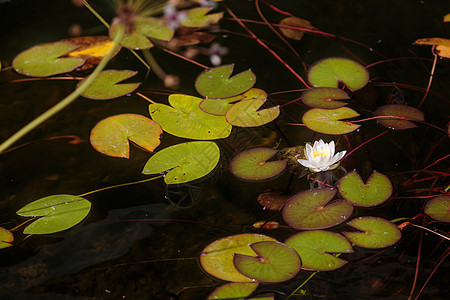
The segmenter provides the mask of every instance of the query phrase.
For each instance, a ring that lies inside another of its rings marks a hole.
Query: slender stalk
[[[91,84],[99,75],[111,58],[119,45],[118,43],[122,38],[124,34],[124,28],[125,27],[121,26],[114,40],[114,45],[110,50],[103,58],[96,68],[92,73],[81,85],[65,98],[45,112],[36,118],[5,141],[0,145],[0,154],[7,149],[18,140],[42,123],[54,115],[67,106],[80,96]]]

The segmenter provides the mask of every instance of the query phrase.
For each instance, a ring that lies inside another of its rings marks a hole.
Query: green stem
[[[80,96],[99,75],[111,58],[115,52],[124,34],[124,26],[120,26],[118,32],[114,39],[114,45],[110,50],[103,58],[96,68],[88,78],[76,89],[70,94],[65,98],[45,112],[36,118],[5,141],[0,145],[0,154],[4,151],[17,141],[36,127],[48,119],[67,106]]]

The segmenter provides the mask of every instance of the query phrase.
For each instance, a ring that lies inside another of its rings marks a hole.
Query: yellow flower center
[[[328,157],[329,155],[329,153],[325,151],[321,151],[319,152],[313,152],[314,158],[319,157],[317,156]]]

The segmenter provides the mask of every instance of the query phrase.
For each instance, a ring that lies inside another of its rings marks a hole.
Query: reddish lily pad
[[[280,282],[289,280],[296,276],[300,270],[301,264],[300,258],[295,250],[283,243],[268,241],[264,241],[250,244],[251,249],[259,256],[257,257],[241,254],[235,254],[234,257],[233,262],[237,270],[244,275],[257,281],[262,282]]]
[[[69,72],[84,64],[86,58],[74,57],[63,57],[72,51],[78,48],[80,46],[67,42],[57,42],[53,43],[38,45],[26,50],[15,57],[12,63],[12,67],[19,73],[29,76],[40,77],[45,77],[57,74]]]
[[[309,29],[314,29],[314,28],[309,21],[296,17],[287,17],[282,20],[281,19],[280,25],[288,26],[293,27]],[[304,34],[304,32],[300,30],[297,30],[288,28],[280,27],[280,31],[284,34],[283,35],[291,39],[296,40],[301,40]]]
[[[359,175],[356,171],[352,171],[341,178],[337,185],[340,195],[345,199],[357,206],[369,207],[378,205],[389,199],[392,194],[393,188],[389,178],[382,174],[375,171],[373,171],[365,184]]]
[[[159,124],[148,118],[137,114],[122,114],[109,117],[97,123],[91,132],[90,141],[94,149],[104,154],[115,157],[129,158],[129,141],[131,141],[145,150],[152,152],[160,143],[160,135],[162,134],[162,130]]]
[[[209,69],[201,73],[197,78],[195,82],[195,87],[198,93],[207,98],[216,98],[216,99],[232,97],[243,93],[254,86],[256,79],[255,74],[250,70],[245,71],[231,77],[234,68],[234,64],[227,65]]]
[[[437,196],[428,201],[424,209],[425,213],[428,215],[432,218],[441,222],[445,222],[449,223],[450,221],[450,196]]]
[[[354,131],[361,126],[350,122],[340,120],[345,119],[353,118],[359,116],[357,112],[350,108],[346,107],[342,107],[335,109],[325,109],[315,108],[311,109],[304,113],[302,118],[302,122],[310,129],[316,132],[325,134],[336,135],[344,134],[349,133]]]
[[[346,92],[342,90],[337,88],[325,87],[317,87],[319,88],[308,89],[303,93],[301,98],[304,104],[314,108],[330,109],[334,109],[342,107],[348,103],[335,100],[345,100],[350,98]]]
[[[340,224],[350,217],[353,211],[353,205],[343,199],[329,203],[336,193],[335,190],[321,188],[319,189],[312,189],[298,193],[289,199],[286,203],[282,211],[282,216],[285,222],[290,226],[294,228],[308,230],[328,228]]]
[[[212,24],[216,24],[223,16],[223,12],[208,14],[213,8],[207,7],[199,7],[197,8],[193,8],[188,10],[186,16],[181,23],[183,26],[190,27],[204,27],[208,26]]]
[[[242,127],[254,127],[261,126],[270,122],[274,120],[279,116],[280,112],[279,106],[270,107],[262,110],[257,110],[265,103],[266,99],[259,99],[255,98],[257,99],[242,100],[235,104],[229,109],[227,111],[225,115],[227,121],[232,125]]]
[[[199,105],[202,99],[197,97],[180,94],[173,94],[169,96],[169,102],[170,106],[158,103],[152,104],[149,107],[150,114],[153,119],[160,124],[164,131],[176,136],[193,139],[206,140],[225,138],[230,135],[232,127],[226,120],[224,116],[216,116],[206,113],[200,109]]]
[[[14,238],[13,234],[8,230],[4,228],[0,227],[0,249],[4,248],[11,247],[13,242]]]
[[[343,232],[347,239],[354,244],[364,248],[378,249],[388,247],[398,242],[401,237],[401,232],[394,223],[384,219],[376,217],[360,217],[355,219],[354,219],[347,223],[350,226],[364,232]]]
[[[386,127],[396,130],[410,129],[411,128],[417,127],[417,125],[409,121],[424,121],[424,117],[423,113],[419,110],[415,108],[409,106],[397,104],[392,104],[379,107],[374,114],[376,117],[380,117],[385,116],[385,118],[378,118],[377,122]],[[395,118],[388,118],[392,116]]]
[[[254,292],[257,288],[259,284],[258,282],[230,282],[232,283],[227,283],[220,286],[213,291],[207,298],[207,300],[222,299],[227,299],[244,300]]]
[[[369,82],[369,75],[366,69],[358,63],[352,60],[345,58],[327,58],[319,61],[312,65],[308,72],[308,79],[312,86],[317,87],[331,87],[338,88],[339,82],[343,82],[349,90],[354,91],[362,88]]]
[[[128,94],[132,92],[137,89],[140,83],[127,83],[117,84],[120,82],[134,76],[138,72],[127,70],[106,70],[101,72],[98,76],[81,95],[84,97],[96,100],[104,100],[111,99],[123,96]],[[77,85],[81,85],[88,77],[87,77]]]
[[[26,217],[40,217],[26,227],[23,232],[25,234],[49,234],[65,230],[74,226],[82,221],[88,214],[92,204],[87,200],[79,196],[60,194],[62,195],[53,195],[39,199],[25,206],[16,212],[18,215]]]
[[[296,234],[287,239],[285,243],[297,251],[302,261],[302,269],[321,271],[331,271],[341,267],[348,262],[331,254],[333,253],[352,253],[353,251],[350,243],[340,234],[332,232],[320,230],[313,231],[305,231]]]
[[[222,280],[236,282],[255,282],[255,280],[245,276],[236,269],[233,263],[234,254],[242,254],[256,257],[258,255],[251,249],[250,245],[257,242],[266,241],[277,241],[274,238],[259,234],[245,234],[241,234],[225,237],[215,241],[204,248],[200,256],[200,263],[203,269],[209,274]]]
[[[220,157],[220,152],[219,148],[214,142],[204,141],[197,141],[178,144],[165,148],[152,156],[146,163],[142,172],[144,174],[158,174],[166,171],[170,171],[164,176],[164,181],[168,184],[179,184],[189,182],[200,178],[210,173],[216,166]]]
[[[262,180],[271,178],[280,174],[286,168],[287,160],[277,161],[267,161],[277,153],[277,150],[269,148],[253,148],[244,151],[236,155],[230,162],[230,170],[232,174],[241,179],[248,180]]]

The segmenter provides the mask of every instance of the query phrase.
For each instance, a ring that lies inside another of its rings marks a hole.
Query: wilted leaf
[[[111,99],[123,96],[128,94],[132,92],[137,89],[140,83],[127,83],[117,84],[137,74],[137,71],[123,70],[104,70],[99,75],[88,87],[81,95],[84,97],[96,100],[104,100]],[[77,85],[81,85],[88,77],[87,77]]]
[[[450,58],[450,39],[440,38],[421,38],[423,39],[419,39],[414,42],[415,44],[434,45],[436,46],[436,51],[435,49],[436,54],[442,57]]]
[[[300,28],[309,29],[313,29],[315,28],[311,25],[309,21],[296,17],[287,17],[282,20],[281,19],[280,25],[282,25]],[[304,33],[303,31],[288,28],[280,27],[280,31],[287,37],[291,39],[298,40],[299,40],[303,37]]]

